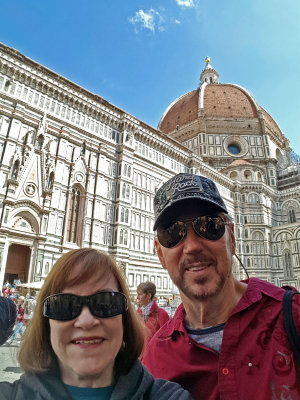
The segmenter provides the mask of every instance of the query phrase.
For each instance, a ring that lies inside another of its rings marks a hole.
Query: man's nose
[[[188,253],[193,252],[196,248],[199,252],[200,247],[201,249],[203,239],[196,234],[191,223],[188,223],[187,226],[187,231],[186,236],[183,243],[184,247],[184,252]]]

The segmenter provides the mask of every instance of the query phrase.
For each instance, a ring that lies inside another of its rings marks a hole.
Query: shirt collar
[[[283,289],[272,284],[268,282],[253,277],[242,281],[248,285],[246,291],[232,312],[231,315],[235,314],[247,308],[253,304],[261,300],[263,296],[271,297],[281,302],[282,298]],[[166,325],[163,334],[168,336],[172,335],[174,331],[185,332],[184,321],[185,312],[184,307],[182,302],[177,309],[172,319],[172,324]]]
[[[145,306],[141,306],[142,313],[144,318],[148,316],[150,313],[151,308],[153,304],[154,300],[152,300],[149,304]]]

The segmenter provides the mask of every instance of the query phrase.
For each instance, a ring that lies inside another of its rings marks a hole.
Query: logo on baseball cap
[[[166,211],[170,211],[171,207],[181,201],[189,199],[193,199],[208,203],[226,213],[228,213],[224,202],[220,195],[218,190],[214,182],[208,178],[198,175],[186,173],[180,173],[169,180],[159,188],[154,198],[154,205],[155,221],[153,230],[156,230]]]

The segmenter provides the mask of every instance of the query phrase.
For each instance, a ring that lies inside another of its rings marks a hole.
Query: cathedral
[[[0,287],[5,281],[42,282],[62,253],[81,247],[93,247],[111,254],[125,274],[132,294],[140,282],[150,280],[157,284],[157,295],[168,297],[176,295],[177,291],[165,270],[161,267],[155,252],[153,225],[153,198],[158,187],[176,173],[189,172],[205,176],[215,181],[234,221],[238,257],[233,260],[234,272],[239,279],[245,279],[246,273],[238,259],[243,263],[249,275],[261,278],[280,286],[288,284],[300,288],[300,160],[289,147],[289,142],[273,118],[256,101],[252,94],[238,84],[220,83],[218,74],[207,57],[198,86],[195,81],[195,89],[173,101],[163,113],[157,128],[152,127],[97,95],[30,59],[16,50],[0,43]]]

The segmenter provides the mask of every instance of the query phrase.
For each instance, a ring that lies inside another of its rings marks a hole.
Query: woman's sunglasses
[[[64,293],[51,295],[46,298],[43,303],[43,315],[50,319],[63,321],[72,320],[79,316],[84,306],[87,306],[93,315],[98,318],[110,318],[126,312],[128,308],[127,299],[123,293],[111,291],[100,291],[89,296],[79,296],[74,294]]]
[[[158,227],[157,232],[157,237],[160,244],[164,247],[169,248],[173,248],[178,244],[186,237],[187,233],[187,223],[192,223],[193,230],[199,237],[204,238],[211,241],[215,241],[220,239],[224,235],[225,231],[225,225],[230,225],[232,222],[226,222],[219,216],[202,216],[195,218],[191,219],[187,219],[183,221],[177,221],[173,223],[167,227]]]

